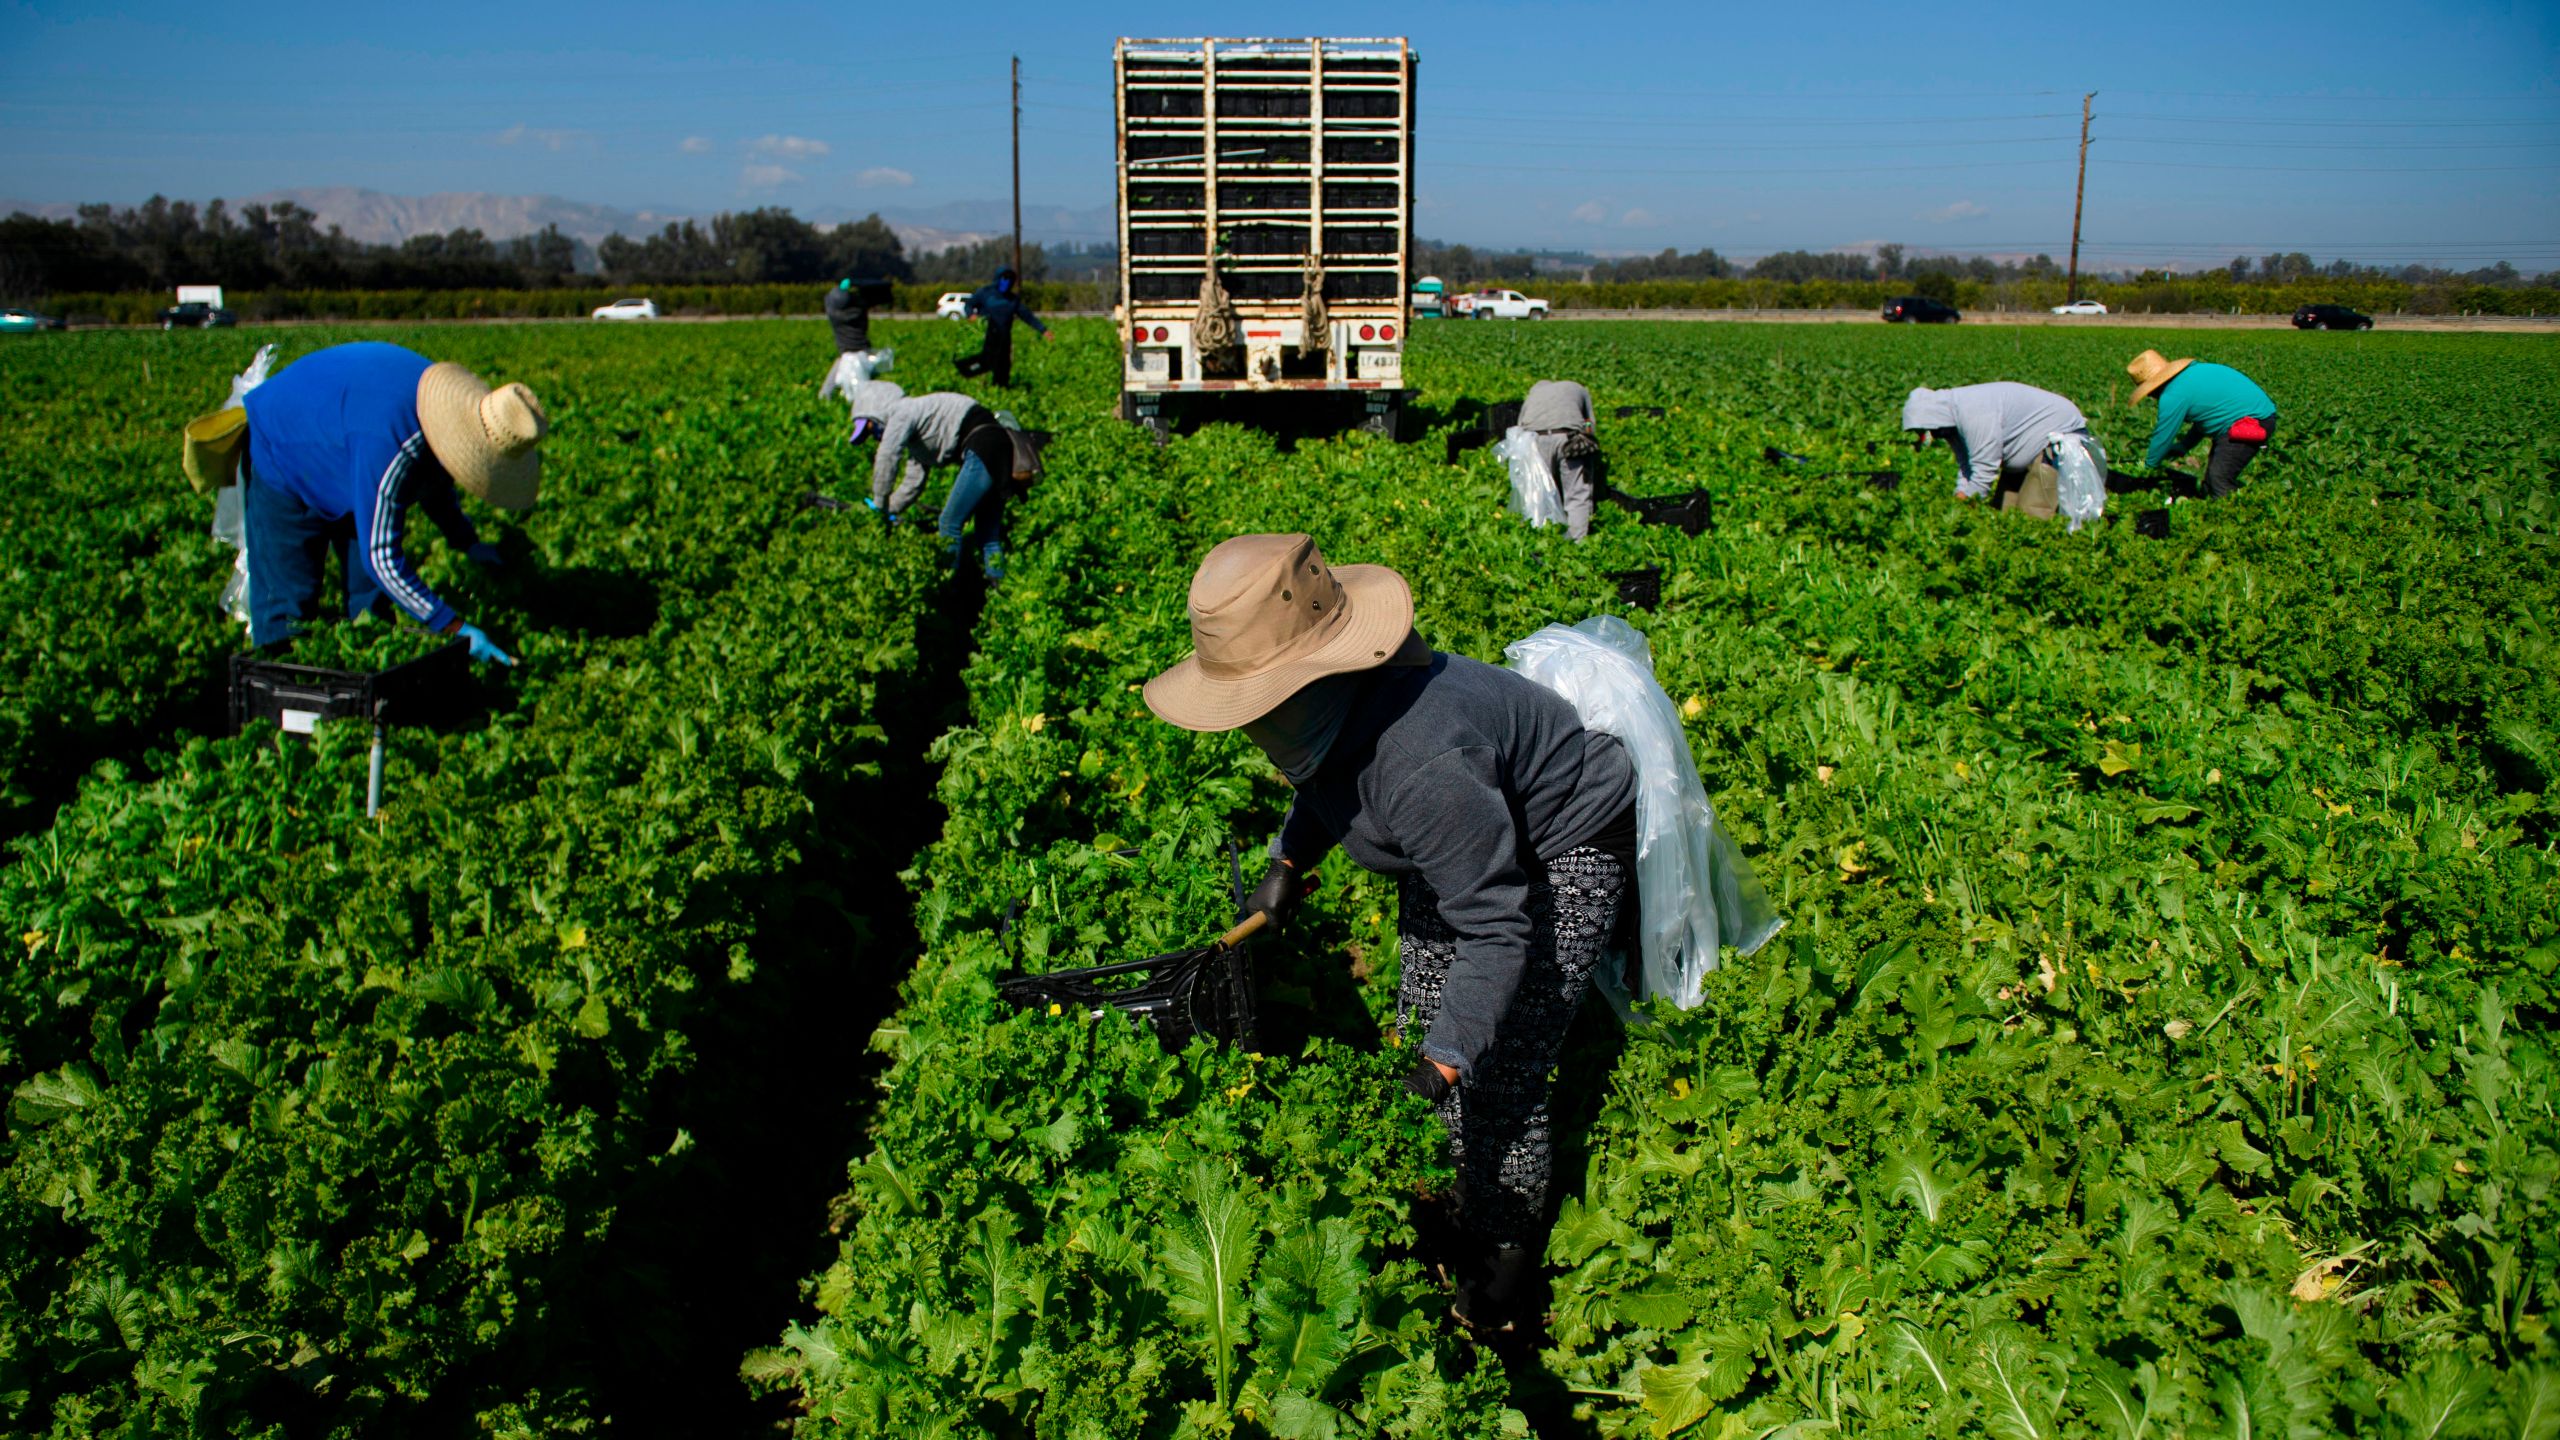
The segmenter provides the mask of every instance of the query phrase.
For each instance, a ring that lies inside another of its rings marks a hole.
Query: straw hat
[[[547,416],[533,393],[519,382],[494,389],[459,363],[439,362],[430,366],[418,382],[417,407],[428,447],[460,488],[499,509],[527,509],[535,503],[540,478],[540,443],[548,430]]]
[[[1402,576],[1388,567],[1371,565],[1330,566],[1305,534],[1255,534],[1232,538],[1213,548],[1194,575],[1188,597],[1195,652],[1145,685],[1144,698],[1157,717],[1190,731],[1228,731],[1259,719],[1315,679],[1382,666],[1411,634],[1414,614],[1410,590]]]
[[[2147,398],[2181,371],[2196,362],[2190,357],[2167,361],[2158,351],[2146,349],[2127,365],[2127,373],[2138,381],[2130,397],[2136,403]]]

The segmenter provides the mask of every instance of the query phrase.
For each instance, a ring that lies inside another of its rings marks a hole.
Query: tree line
[[[155,197],[140,206],[83,205],[70,220],[16,213],[0,221],[0,297],[34,298],[57,294],[166,291],[179,284],[218,284],[241,291],[474,290],[617,288],[654,284],[723,285],[818,284],[850,274],[899,281],[982,283],[1012,257],[1009,239],[911,257],[880,215],[823,228],[780,208],[765,208],[673,223],[642,237],[610,236],[592,248],[553,225],[536,234],[496,241],[468,227],[384,245],[358,241],[293,202],[202,205]],[[1111,256],[1070,247],[1054,257],[1035,244],[1024,251],[1026,278],[1083,279]]]

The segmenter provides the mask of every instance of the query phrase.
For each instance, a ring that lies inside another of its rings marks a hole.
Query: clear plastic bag
[[[2058,476],[2058,509],[2068,520],[2071,533],[2100,518],[2105,508],[2108,463],[2103,449],[2095,438],[2082,432],[2056,432],[2048,436],[2048,445]]]
[[[1595,616],[1574,626],[1550,625],[1505,649],[1512,668],[1570,701],[1587,728],[1614,735],[1624,744],[1636,770],[1638,849],[1636,873],[1641,961],[1636,999],[1668,999],[1684,1010],[1701,1004],[1704,975],[1720,964],[1721,946],[1752,954],[1784,926],[1755,873],[1715,815],[1686,742],[1678,712],[1654,675],[1649,647],[1643,635],[1617,616]],[[1603,967],[1601,985],[1623,1016],[1630,1009],[1615,967]]]
[[[1493,448],[1508,468],[1511,485],[1511,507],[1534,527],[1564,523],[1566,518],[1559,488],[1537,433],[1514,425]]]
[[[823,401],[840,395],[850,402],[857,387],[889,371],[894,364],[894,349],[883,348],[840,353],[822,382],[819,398]]]
[[[216,492],[211,534],[218,541],[235,548],[235,565],[218,601],[221,609],[230,617],[245,624],[250,620],[248,596],[248,561],[243,514],[243,496],[238,484],[220,487]],[[232,379],[224,409],[241,407],[247,394],[265,382],[272,370],[276,351],[275,343],[268,343],[258,350],[249,366]]]

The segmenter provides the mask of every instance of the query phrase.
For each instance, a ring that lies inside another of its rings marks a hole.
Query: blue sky
[[[0,4],[0,45],[13,79],[0,108],[0,196],[29,201],[234,196],[293,186],[354,185],[400,194],[479,190],[691,213],[773,202],[807,213],[906,211],[1006,196],[1006,57],[1025,60],[1025,198],[1034,207],[1106,207],[1111,199],[1109,56],[1115,35],[1403,33],[1422,54],[1419,228],[1433,238],[1622,251],[1709,245],[1737,254],[1885,241],[1955,251],[2060,253],[2068,239],[2079,94],[2097,90],[2085,246],[2096,262],[2203,261],[2278,248],[2361,259],[2560,268],[2560,6],[2432,3],[2115,6],[1842,4],[1827,7],[1322,3],[1282,7],[1140,3],[788,6],[282,4],[257,9],[140,0],[123,5]]]

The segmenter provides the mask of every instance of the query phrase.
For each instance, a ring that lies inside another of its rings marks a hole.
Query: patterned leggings
[[[1550,1108],[1552,1077],[1572,1022],[1613,932],[1628,876],[1619,858],[1588,845],[1557,857],[1530,881],[1527,906],[1533,929],[1531,951],[1518,993],[1472,1079],[1455,1089],[1438,1107],[1459,1172],[1459,1226],[1478,1239],[1502,1245],[1532,1241],[1541,1227],[1553,1165]],[[1416,1043],[1439,1012],[1444,985],[1457,956],[1457,935],[1440,916],[1436,895],[1416,876],[1400,881],[1401,981],[1398,1000],[1400,1030]]]

